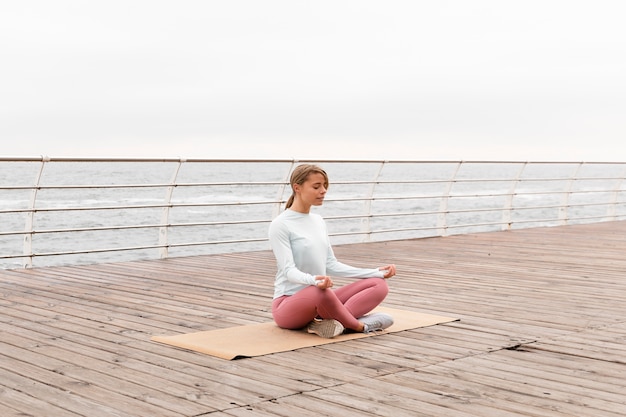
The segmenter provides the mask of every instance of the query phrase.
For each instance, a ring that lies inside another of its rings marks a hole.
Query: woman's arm
[[[381,268],[357,268],[338,261],[335,256],[330,243],[328,247],[327,266],[327,272],[329,275],[342,277],[355,278],[371,278],[375,277],[380,278],[385,278],[385,271],[381,270]]]
[[[316,278],[312,275],[301,271],[296,267],[293,254],[289,235],[290,235],[288,228],[282,223],[272,223],[269,232],[269,241],[273,252],[277,262],[278,273],[286,278],[290,282],[307,285],[316,285]]]

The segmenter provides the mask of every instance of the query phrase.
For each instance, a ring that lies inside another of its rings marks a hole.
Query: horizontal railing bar
[[[273,185],[281,185],[285,182],[268,181],[264,182],[222,182],[200,183],[178,183],[174,184],[164,183],[142,184],[91,184],[61,185],[15,186],[0,186],[0,190],[55,190],[78,189],[122,189],[145,188],[156,188],[179,187],[199,187],[222,186],[250,186]]]
[[[548,160],[542,161],[496,160],[415,160],[359,159],[342,160],[340,159],[288,159],[282,158],[273,159],[235,158],[231,159],[217,158],[175,158],[117,157],[113,158],[109,157],[53,157],[46,155],[40,155],[38,156],[16,157],[0,157],[0,162],[140,162],[144,163],[153,162],[175,162],[198,163],[234,163],[238,162],[245,163],[349,163],[347,164],[374,163],[413,164],[456,164],[460,163],[469,165],[474,164],[499,165],[503,164],[530,165],[577,165],[581,164],[590,165],[608,165],[623,164],[623,161],[552,161]]]
[[[425,227],[401,228],[385,229],[381,229],[359,232],[360,231],[340,232],[330,234],[330,236],[338,236],[361,235],[393,233],[414,231],[431,230],[438,230],[442,228],[437,226],[427,226]],[[497,226],[507,225],[507,222],[486,222],[480,223],[459,224],[444,226],[443,229],[452,229],[476,227]],[[548,223],[559,222],[563,219],[553,218],[543,219],[537,219],[516,221],[515,224],[528,223]],[[581,217],[580,220],[596,220],[605,218],[608,216],[589,216],[585,217]],[[626,219],[626,215],[621,216],[617,216],[621,219]]]
[[[137,205],[115,206],[89,206],[67,207],[46,207],[31,209],[0,210],[0,214],[5,213],[20,213],[43,212],[76,211],[120,210],[148,209],[171,208],[207,207],[239,206],[246,205],[267,205],[280,203],[275,201],[245,201],[243,202],[231,202],[209,203],[182,203],[178,204],[174,203],[168,204],[155,204]]]
[[[51,212],[72,211],[122,210],[171,208],[208,207],[240,206],[249,205],[264,205],[285,204],[284,200],[266,200],[262,201],[251,201],[208,203],[182,203],[106,206],[50,207],[43,207],[31,209],[6,209],[0,210],[0,214],[17,213]],[[448,196],[438,195],[415,195],[395,197],[389,196],[384,196],[368,198],[361,197],[347,198],[327,199],[326,202],[350,202],[373,201],[394,201],[451,198],[485,198],[519,196],[556,195],[567,194],[571,195],[584,194],[600,194],[613,193],[616,191],[607,189],[600,190],[552,191],[522,192],[506,193],[474,194],[455,194],[453,193]],[[622,200],[615,203],[620,204],[624,203]],[[626,190],[618,192],[626,193]],[[594,203],[590,203],[586,205],[591,205]]]
[[[513,211],[546,209],[569,208],[611,205],[613,203],[580,203],[578,204],[570,204],[566,206],[558,205],[528,206],[530,207],[517,207],[509,209],[501,207],[475,208],[459,210],[433,211],[406,212],[386,213],[379,213],[367,215],[328,216],[324,216],[326,220],[335,220],[358,219],[366,218],[391,217],[425,216],[439,214],[457,214],[481,212],[500,212]],[[435,229],[439,229],[441,227],[432,227]]]
[[[240,239],[236,240],[214,241],[193,242],[187,243],[172,243],[165,245],[146,245],[130,247],[106,248],[88,250],[66,251],[34,253],[29,256],[36,257],[63,256],[71,255],[92,254],[111,252],[132,251],[152,249],[184,247],[214,245],[220,245],[242,243],[248,243],[265,242],[269,240],[266,238],[258,238],[256,239]],[[0,259],[12,259],[30,257],[23,255],[8,255],[0,256]]]
[[[401,228],[385,229],[381,229],[373,230],[365,232],[343,232],[333,233],[329,236],[343,236],[355,234],[359,235],[393,233],[413,231],[430,230],[437,230],[443,227],[431,226],[427,226],[425,227]],[[500,222],[492,222],[490,223],[479,223],[467,225],[460,225],[446,226],[442,228],[446,229],[469,227],[499,226],[507,223]]]
[[[185,227],[211,226],[228,225],[240,225],[249,224],[270,223],[272,219],[254,219],[252,220],[224,221],[208,222],[186,223],[151,224],[134,225],[99,227],[60,229],[52,229],[34,230],[30,232],[23,231],[7,232],[0,232],[0,236],[5,235],[22,235],[29,234],[36,235],[43,234],[66,233],[97,231],[110,231],[121,230],[144,229],[154,229],[168,227],[168,228]]]
[[[0,190],[14,191],[17,190],[52,190],[75,189],[125,189],[142,188],[193,187],[213,187],[236,186],[259,186],[264,185],[273,186],[287,184],[283,181],[252,181],[248,182],[240,181],[238,182],[208,182],[186,183],[173,183],[119,184],[79,184],[39,185],[35,186],[31,185],[24,185],[12,186],[0,185]],[[330,185],[369,185],[373,184],[380,185],[403,184],[421,184],[464,183],[477,183],[512,182],[511,178],[459,178],[451,180],[447,179],[427,180],[380,180],[370,181],[366,180],[354,181],[333,181]],[[590,181],[599,181],[616,180],[616,177],[579,177],[572,179],[565,177],[532,177],[519,180],[525,182],[545,182],[568,181],[572,180],[577,182]]]

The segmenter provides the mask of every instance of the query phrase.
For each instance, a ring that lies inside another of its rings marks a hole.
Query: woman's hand
[[[385,280],[386,279],[390,278],[396,274],[396,268],[395,264],[391,264],[379,268],[380,271],[383,271],[384,275]]]
[[[333,283],[330,277],[328,276],[317,276],[315,277],[316,281],[316,286],[321,289],[327,289],[332,287]]]

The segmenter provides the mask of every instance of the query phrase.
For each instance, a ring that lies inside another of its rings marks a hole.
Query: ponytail
[[[285,209],[289,209],[292,206],[295,199],[295,194],[292,190],[292,193],[288,200],[287,200]]]

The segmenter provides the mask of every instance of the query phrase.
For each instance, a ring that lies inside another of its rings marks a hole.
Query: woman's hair
[[[329,182],[327,173],[320,167],[316,165],[310,164],[303,164],[296,167],[293,171],[290,178],[290,184],[292,191],[292,193],[288,200],[286,204],[286,209],[290,208],[294,201],[295,197],[294,184],[302,185],[308,179],[309,175],[313,173],[317,173],[322,174],[325,180],[324,186],[328,189]]]

